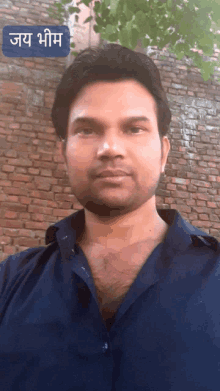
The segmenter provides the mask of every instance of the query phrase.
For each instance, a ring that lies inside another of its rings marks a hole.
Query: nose
[[[103,137],[99,144],[97,154],[98,158],[109,157],[114,157],[118,156],[122,157],[125,156],[125,149],[124,140],[115,134],[108,134]]]

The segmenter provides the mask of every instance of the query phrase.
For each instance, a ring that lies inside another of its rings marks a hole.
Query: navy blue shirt
[[[220,391],[220,243],[214,238],[186,222],[176,210],[158,210],[159,214],[169,226],[165,239],[153,251],[141,269],[118,310],[113,323],[108,325],[102,319],[99,309],[95,286],[87,260],[80,247],[76,245],[76,237],[82,231],[84,223],[84,210],[81,210],[50,227],[46,233],[46,247],[32,248],[9,257],[0,264],[0,388],[5,391],[149,391]]]

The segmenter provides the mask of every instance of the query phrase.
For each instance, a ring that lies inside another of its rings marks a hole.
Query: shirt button
[[[104,353],[105,351],[106,353],[106,351],[108,348],[108,344],[106,341],[102,348]]]

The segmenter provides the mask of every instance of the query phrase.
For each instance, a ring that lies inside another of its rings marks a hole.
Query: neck
[[[118,248],[133,244],[142,241],[163,240],[168,228],[168,224],[159,216],[154,203],[154,208],[146,208],[146,205],[142,205],[139,209],[133,211],[128,214],[103,221],[97,216],[85,209],[85,227],[83,232],[78,241],[81,244],[89,246],[94,245],[98,245],[109,248],[111,247]]]

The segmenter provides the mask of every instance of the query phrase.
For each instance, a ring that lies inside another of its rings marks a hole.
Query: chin
[[[115,217],[119,216],[124,215],[140,207],[140,205],[129,203],[131,204],[122,204],[122,202],[113,202],[105,203],[102,201],[97,201],[99,200],[92,201],[90,200],[86,202],[81,202],[84,208],[91,212],[92,213],[99,216],[100,217]]]

